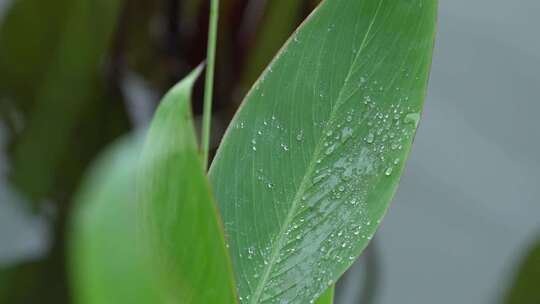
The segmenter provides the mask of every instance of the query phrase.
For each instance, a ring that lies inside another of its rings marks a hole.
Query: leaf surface
[[[149,273],[150,271],[141,250],[135,246],[137,237],[135,196],[133,191],[137,169],[137,163],[142,141],[136,137],[125,139],[108,150],[92,169],[90,174],[84,181],[76,201],[76,207],[71,222],[69,252],[71,282],[74,303],[81,304],[124,303],[142,304],[151,303],[163,303]]]
[[[140,196],[141,222],[143,243],[147,245],[156,271],[159,284],[165,288],[167,299],[172,303],[192,304],[223,303],[236,303],[236,291],[231,263],[225,244],[221,222],[210,192],[209,184],[205,176],[198,150],[192,120],[190,103],[191,91],[194,82],[200,73],[201,66],[183,81],[174,87],[163,99],[152,121],[143,151],[138,184]]]
[[[325,0],[310,16],[288,41],[248,94],[226,133],[210,170],[210,178],[223,218],[242,303],[313,303],[353,263],[371,239],[395,192],[408,155],[420,116],[426,91],[434,40],[437,4],[435,0]]]
[[[334,291],[335,287],[333,286],[331,287],[329,287],[320,297],[315,303],[318,304],[330,304],[334,303]]]

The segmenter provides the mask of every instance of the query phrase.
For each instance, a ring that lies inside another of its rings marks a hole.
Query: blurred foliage
[[[85,119],[85,113],[92,112],[97,103],[93,99],[101,99],[97,78],[99,71],[99,64],[108,47],[109,41],[115,26],[120,0],[112,1],[107,0],[95,1],[80,0],[74,1],[57,1],[58,10],[67,17],[54,16],[56,7],[36,8],[32,3],[44,4],[33,0],[23,0],[14,4],[14,13],[9,15],[3,28],[4,33],[2,44],[5,49],[1,56],[11,79],[15,80],[12,96],[23,105],[28,105],[23,131],[16,138],[12,153],[12,180],[31,200],[39,200],[47,196],[54,185],[55,172],[65,170],[58,170],[66,164],[62,160],[64,155],[73,153],[70,146],[71,138],[75,133],[79,122]],[[19,32],[27,27],[19,22],[27,20],[37,20],[36,28],[47,28],[42,24],[53,18],[55,31],[38,30],[29,33]],[[45,50],[27,41],[43,41],[52,41]],[[40,13],[42,9],[50,14],[45,20],[40,16],[32,16]],[[96,23],[94,18],[100,15],[100,22]],[[35,72],[31,69],[34,65],[40,68]],[[18,58],[19,53],[24,56]]]
[[[534,242],[523,260],[520,264],[514,281],[507,295],[505,303],[508,304],[535,304],[540,303],[540,290],[539,286],[540,278],[540,238],[535,242]]]
[[[8,143],[9,170],[10,181],[37,211],[52,214],[53,240],[49,254],[42,259],[8,267],[0,271],[0,303],[68,303],[70,298],[67,283],[65,249],[66,217],[71,211],[72,197],[88,165],[103,148],[121,135],[130,131],[137,122],[130,120],[129,111],[133,104],[123,83],[129,75],[136,75],[145,81],[156,95],[160,95],[205,59],[206,39],[209,1],[195,0],[166,0],[156,1],[134,0],[11,0],[0,22],[0,124],[6,127]],[[221,0],[216,77],[215,119],[223,121],[222,126],[232,117],[245,91],[294,29],[306,16],[317,0],[293,1]],[[200,114],[202,107],[202,86],[199,82],[196,87],[193,106],[196,114]],[[285,23],[279,15],[279,9],[287,13]],[[148,100],[151,109],[155,107],[157,100]],[[222,128],[214,136],[221,136]]]
[[[142,136],[135,134],[119,140],[102,154],[86,176],[76,197],[73,215],[70,221],[69,255],[70,273],[73,303],[97,304],[106,303],[126,303],[135,304],[160,303],[162,300],[152,277],[149,264],[145,262],[142,250],[138,248],[136,220],[137,216],[135,193],[133,189],[138,168],[137,164],[143,140]]]

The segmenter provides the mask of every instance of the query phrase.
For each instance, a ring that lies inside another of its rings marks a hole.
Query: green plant
[[[200,67],[167,94],[155,114],[140,157],[129,157],[137,148],[118,148],[102,161],[93,178],[83,188],[79,204],[95,212],[80,210],[73,222],[73,272],[78,303],[103,303],[107,298],[122,302],[121,291],[132,287],[154,301],[181,303],[332,303],[332,285],[362,252],[375,232],[397,188],[419,120],[427,85],[434,37],[437,4],[435,0],[388,1],[382,0],[325,0],[310,16],[288,41],[252,88],[230,125],[210,169],[207,180],[204,173],[207,161],[217,1],[213,1],[211,22],[201,161],[196,143],[190,110],[191,88],[199,72]],[[118,214],[138,214],[139,221],[132,230],[116,224],[101,232],[93,228],[107,225],[93,222],[105,220],[109,204],[117,204]],[[103,281],[102,277],[112,278],[119,274],[114,266],[103,268],[118,258],[127,267],[141,267],[127,280]],[[116,247],[129,247],[137,239],[139,248],[125,257],[110,257]],[[134,167],[138,172],[138,199],[133,199],[133,183]],[[130,172],[110,181],[119,171]],[[130,159],[115,165],[111,159]],[[116,182],[124,183],[123,188],[110,186]],[[83,284],[92,273],[92,283]]]
[[[538,303],[540,300],[540,292],[537,287],[537,283],[540,278],[540,239],[536,238],[528,247],[529,247],[524,257],[519,262],[510,286],[506,292],[503,303],[508,304],[527,304]]]

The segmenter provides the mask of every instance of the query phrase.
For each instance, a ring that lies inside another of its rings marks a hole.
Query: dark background
[[[337,299],[339,303],[453,303],[540,303],[538,296],[528,302],[511,302],[508,295],[521,263],[540,233],[540,125],[539,71],[540,65],[540,3],[536,0],[440,0],[439,28],[428,97],[414,148],[397,196],[374,241],[359,262],[339,285]],[[111,0],[0,0],[0,303],[69,303],[65,258],[66,221],[70,211],[72,197],[85,171],[99,152],[116,138],[146,124],[163,93],[205,59],[209,0],[121,0],[116,12]],[[213,124],[213,143],[215,147],[246,91],[292,31],[316,5],[316,0],[221,0]],[[198,81],[193,104],[196,117],[200,119],[203,82]],[[533,271],[525,281],[537,287],[540,274]]]

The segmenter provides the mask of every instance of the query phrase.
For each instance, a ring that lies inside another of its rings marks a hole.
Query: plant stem
[[[211,125],[212,105],[213,89],[214,75],[215,59],[217,36],[218,15],[219,5],[219,0],[211,0],[211,1],[208,36],[207,55],[207,66],[206,71],[203,113],[202,138],[202,150],[203,164],[205,169],[208,169],[209,154],[210,132]]]

